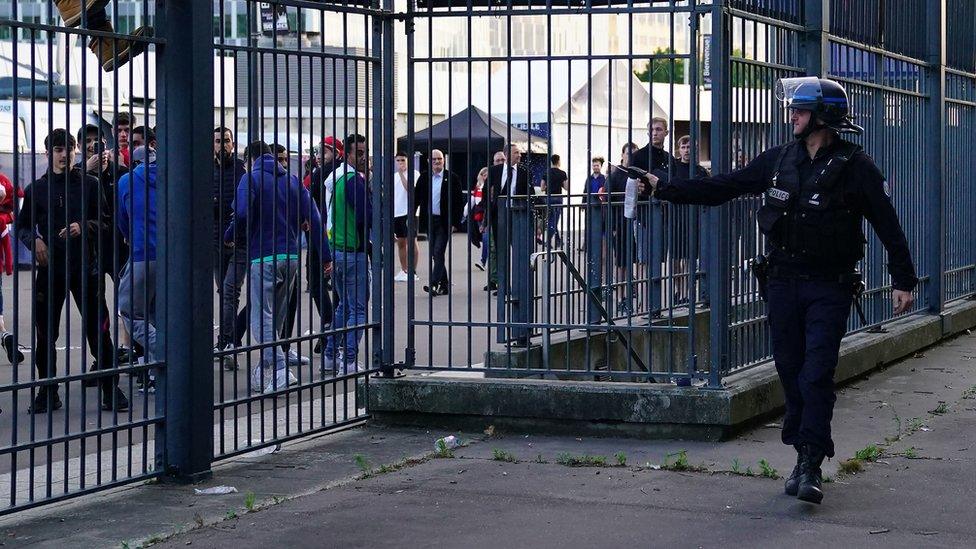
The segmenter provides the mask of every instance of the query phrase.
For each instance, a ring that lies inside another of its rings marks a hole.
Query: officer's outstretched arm
[[[657,198],[676,203],[712,206],[719,205],[740,196],[751,194],[761,194],[769,187],[772,175],[772,168],[779,151],[779,147],[764,152],[746,166],[727,174],[679,180],[675,179],[668,182],[661,182],[656,188],[654,194]]]

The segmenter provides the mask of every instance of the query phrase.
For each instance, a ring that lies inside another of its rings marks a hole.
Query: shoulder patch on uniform
[[[887,179],[883,180],[883,190],[885,195],[889,198],[891,198],[891,191],[890,186],[887,180],[885,180]]]

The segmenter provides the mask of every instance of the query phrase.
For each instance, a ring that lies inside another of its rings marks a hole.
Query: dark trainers
[[[88,377],[83,380],[83,386],[89,388],[93,387],[97,387],[99,383],[99,377]],[[98,367],[96,362],[93,362],[88,369],[89,375],[98,371]]]
[[[45,387],[40,390],[35,397],[32,405],[27,411],[32,414],[45,413],[49,411],[59,410],[63,404],[55,387]]]
[[[23,362],[25,358],[23,353],[14,345],[13,334],[6,334],[0,341],[0,346],[2,346],[5,352],[9,362],[13,365]]]
[[[113,410],[120,412],[125,411],[129,409],[129,402],[125,394],[117,385],[113,390],[103,391],[101,406],[101,410],[109,411]]]

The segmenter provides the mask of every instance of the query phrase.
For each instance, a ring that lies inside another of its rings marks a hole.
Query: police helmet
[[[842,133],[862,133],[864,129],[853,123],[848,97],[843,87],[835,81],[814,76],[807,77],[785,78],[776,81],[776,97],[785,103],[787,108],[812,111],[820,126],[811,126],[808,131],[812,131],[820,127],[827,127]]]

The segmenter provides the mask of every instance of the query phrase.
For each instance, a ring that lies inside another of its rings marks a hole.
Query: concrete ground
[[[976,487],[976,430],[976,335],[965,334],[840,389],[833,424],[838,456],[825,464],[826,504],[816,507],[783,495],[781,478],[793,465],[792,449],[781,445],[776,421],[762,424],[726,442],[648,441],[629,439],[556,437],[493,432],[460,433],[467,444],[450,458],[433,457],[433,440],[448,433],[368,426],[285,446],[279,453],[242,457],[216,467],[213,480],[199,486],[139,485],[17,514],[0,520],[0,537],[6,546],[136,547],[142,545],[228,547],[279,545],[377,547],[450,546],[592,547],[631,544],[686,547],[725,546],[778,547],[803,543],[808,546],[971,547],[976,539],[976,512],[970,498]],[[838,464],[859,452],[872,454],[871,445],[879,450],[855,473],[840,473]],[[235,486],[236,494],[196,496],[192,490],[219,485]],[[573,461],[605,462],[605,466],[571,467]]]

